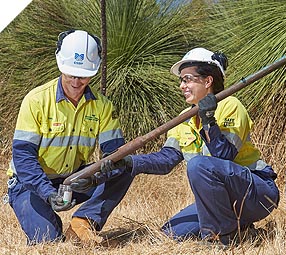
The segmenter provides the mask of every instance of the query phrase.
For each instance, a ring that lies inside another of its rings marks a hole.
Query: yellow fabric
[[[248,166],[256,162],[260,157],[260,153],[250,141],[250,132],[253,124],[245,108],[237,98],[230,96],[218,103],[218,106],[215,112],[215,116],[218,125],[222,133],[226,136],[229,141],[235,145],[238,151],[238,154],[233,161],[244,166]],[[175,127],[168,132],[166,144],[173,144],[175,148],[181,150],[184,155],[198,155],[198,154],[211,156],[209,152],[200,136],[199,132],[202,128],[202,124],[197,128],[195,124],[196,122],[196,115],[189,120]],[[182,113],[190,109],[191,108],[187,108]]]
[[[115,117],[113,105],[108,99],[91,88],[92,92],[96,99],[87,101],[84,95],[76,107],[71,103],[64,99],[56,102],[58,79],[54,79],[46,84],[38,87],[28,93],[22,102],[17,121],[14,138],[32,143],[38,146],[38,160],[42,168],[47,175],[52,178],[57,178],[57,176],[67,176],[82,165],[88,163],[90,157],[95,150],[97,142],[100,144],[115,138],[122,138],[122,132],[117,117]],[[7,173],[10,176],[17,171],[13,167],[13,161]]]

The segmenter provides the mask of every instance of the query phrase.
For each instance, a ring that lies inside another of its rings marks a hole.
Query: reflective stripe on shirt
[[[246,110],[239,100],[234,97],[230,96],[219,102],[215,113],[215,117],[220,130],[230,143],[234,145],[238,152],[233,161],[239,164],[248,167],[251,169],[261,169],[266,166],[266,163],[260,160],[260,153],[257,148],[253,145],[250,139],[250,132],[253,124]],[[210,153],[206,145],[201,139],[199,133],[202,128],[201,124],[197,129],[196,125],[196,115],[190,119],[169,130],[168,134],[168,138],[165,145],[170,146],[182,152],[186,161],[196,155],[201,154],[210,156]],[[182,112],[183,113],[190,109],[190,107]]]
[[[25,165],[26,159],[21,157],[21,154],[26,156],[30,153],[36,153],[33,157],[37,158],[42,168],[47,175],[52,177],[57,176],[65,176],[70,174],[82,165],[87,163],[97,147],[97,141],[103,153],[114,151],[120,146],[124,144],[124,140],[118,119],[114,113],[115,109],[110,101],[92,88],[87,87],[83,96],[76,107],[71,103],[64,96],[60,79],[54,79],[46,84],[35,88],[26,95],[22,103],[19,113],[13,140],[17,146],[13,153],[17,153],[17,163],[14,156],[9,168],[8,175],[22,171],[27,172],[32,171],[30,164]],[[33,144],[37,146],[37,152],[32,150],[21,153],[19,150],[25,151],[28,144]]]

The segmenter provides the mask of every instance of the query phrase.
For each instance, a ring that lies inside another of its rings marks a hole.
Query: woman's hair
[[[183,64],[179,67],[179,73],[184,68],[193,66],[197,68],[196,69],[197,73],[201,75],[203,77],[212,76],[213,78],[213,93],[216,94],[223,90],[224,90],[224,76],[221,71],[219,67],[215,64],[208,62],[201,62],[196,61],[192,62],[187,62]],[[215,52],[212,57],[213,60],[217,60],[221,65],[224,71],[225,70],[226,70],[228,65],[228,61],[226,56],[224,53],[220,52]]]
[[[216,94],[224,90],[224,78],[219,68],[215,65],[209,64],[203,62],[199,62],[195,65],[197,68],[197,73],[204,77],[211,76],[213,77],[213,93]]]

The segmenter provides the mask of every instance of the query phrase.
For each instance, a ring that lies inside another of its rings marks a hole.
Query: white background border
[[[24,10],[27,5],[33,1],[31,0],[0,0],[0,8],[1,12],[0,23],[0,32],[2,32],[5,28],[5,27],[9,25],[12,20],[23,10]]]

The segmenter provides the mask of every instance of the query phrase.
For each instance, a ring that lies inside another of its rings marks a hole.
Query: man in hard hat
[[[166,234],[177,240],[184,240],[189,237],[196,236],[208,241],[219,241],[225,245],[239,241],[239,232],[243,240],[243,233],[255,233],[252,223],[262,219],[269,215],[279,200],[279,192],[275,183],[276,175],[272,168],[260,159],[260,153],[250,140],[250,132],[253,124],[246,110],[239,100],[232,96],[228,97],[217,103],[215,94],[224,89],[224,81],[227,59],[223,53],[215,53],[203,48],[195,48],[190,51],[178,62],[172,66],[171,72],[180,78],[180,88],[185,97],[186,102],[191,105],[186,111],[197,105],[199,110],[197,115],[173,128],[168,132],[167,141],[159,152],[143,155],[136,155],[128,156],[114,163],[110,159],[102,163],[101,171],[110,173],[117,169],[124,169],[134,176],[141,173],[154,174],[168,174],[180,161],[185,160],[187,164],[187,174],[190,185],[195,198],[195,202],[182,210],[168,221],[162,228]],[[76,186],[80,180],[75,180],[71,187]]]
[[[84,202],[74,213],[66,234],[66,237],[81,243],[94,242],[98,243],[102,241],[92,230],[101,230],[111,212],[123,197],[133,179],[129,173],[119,170],[115,173],[99,175],[93,182],[98,187],[78,193],[73,192],[72,201],[65,201],[57,193],[58,188],[65,178],[88,163],[98,144],[102,153],[110,153],[125,143],[118,119],[112,103],[88,85],[92,77],[98,72],[101,61],[101,47],[99,38],[81,30],[71,30],[60,34],[57,42],[56,59],[61,75],[49,82],[30,91],[25,97],[20,108],[13,140],[13,155],[8,173],[9,177],[8,186],[9,202],[14,211],[21,226],[27,237],[28,244],[62,240],[63,236],[62,222],[57,212],[69,210],[77,204]]]

